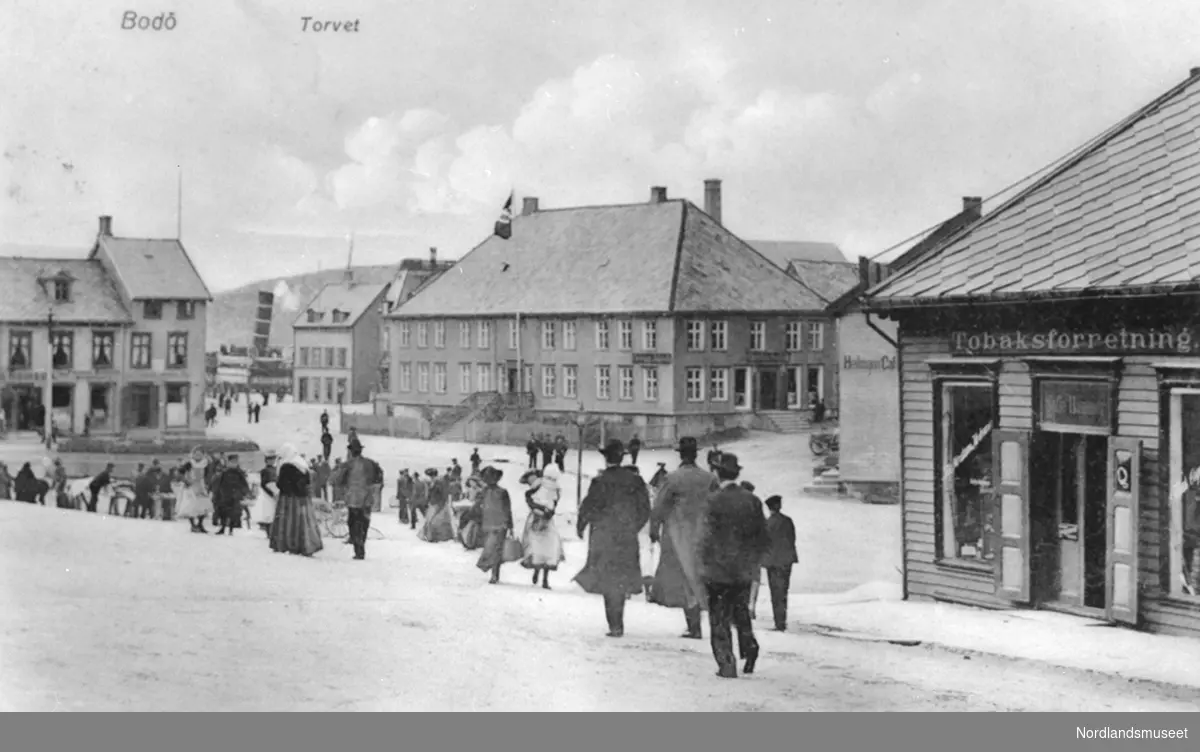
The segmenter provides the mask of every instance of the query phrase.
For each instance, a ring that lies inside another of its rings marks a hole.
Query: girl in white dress
[[[521,480],[529,482],[531,487],[526,491],[526,501],[530,509],[522,537],[524,556],[521,563],[523,567],[533,570],[533,585],[538,584],[540,574],[543,588],[549,589],[548,574],[556,569],[565,558],[561,537],[556,529],[554,518],[560,495],[559,481],[561,474],[557,466],[551,463],[544,470],[540,479],[530,472]]]
[[[184,464],[181,468],[181,481],[175,490],[178,501],[177,516],[181,519],[186,519],[191,523],[191,532],[208,533],[204,526],[204,518],[213,512],[211,497],[205,484],[204,471],[208,461],[198,449],[192,452],[191,461]]]

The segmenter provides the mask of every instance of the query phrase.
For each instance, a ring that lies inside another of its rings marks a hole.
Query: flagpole
[[[177,165],[178,170],[177,193],[177,239],[181,241],[182,237],[182,169],[181,165]]]

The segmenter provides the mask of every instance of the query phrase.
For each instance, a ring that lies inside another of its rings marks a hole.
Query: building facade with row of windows
[[[207,306],[212,297],[178,240],[116,238],[111,235],[111,217],[101,217],[97,241],[88,258],[0,258],[0,284],[7,294],[0,296],[0,368],[0,400],[9,430],[37,430],[39,407],[47,407],[60,433],[154,432],[202,430]],[[45,406],[45,385],[51,380],[51,404]]]
[[[293,395],[297,402],[337,404],[367,401],[378,388],[383,347],[383,320],[388,284],[359,284],[349,271],[344,282],[324,285],[314,297],[303,306],[293,325]]]
[[[835,335],[818,296],[723,227],[717,218],[684,200],[666,200],[665,189],[654,189],[648,204],[541,211],[531,198],[513,224],[510,238],[493,236],[456,263],[455,273],[435,281],[390,314],[391,403],[414,407],[450,407],[481,391],[531,394],[535,410],[562,414],[582,409],[646,424],[674,424],[689,432],[748,419],[756,411],[808,408],[810,393],[829,401],[836,395]],[[719,213],[719,200],[710,184],[709,211]]]

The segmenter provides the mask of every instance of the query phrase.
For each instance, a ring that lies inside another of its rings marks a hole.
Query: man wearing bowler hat
[[[626,453],[621,442],[615,439],[608,442],[602,451],[607,466],[592,481],[578,511],[577,533],[582,540],[586,530],[590,528],[587,563],[574,579],[586,592],[603,595],[610,637],[621,637],[624,633],[624,610],[627,597],[643,591],[638,534],[650,518],[650,506],[647,487],[639,475],[620,465]]]
[[[362,455],[363,446],[356,435],[349,440],[348,447],[349,459],[338,466],[332,479],[332,485],[342,490],[348,512],[349,542],[354,546],[354,560],[365,560],[365,544],[370,526],[370,517],[376,495],[381,490],[383,482],[383,472],[378,463]]]
[[[694,437],[682,437],[677,445],[682,465],[668,474],[656,496],[650,524],[650,541],[662,545],[659,563],[650,593],[650,601],[671,608],[683,608],[687,628],[682,637],[689,639],[702,639],[701,614],[705,607],[706,593],[700,574],[697,557],[702,537],[706,503],[709,495],[719,487],[713,474],[697,466],[698,442]]]
[[[709,495],[706,503],[705,528],[700,548],[701,571],[707,592],[712,651],[718,665],[718,677],[737,678],[737,670],[733,650],[731,628],[737,631],[739,653],[745,662],[743,673],[753,673],[759,653],[759,646],[754,636],[749,601],[752,584],[758,580],[761,566],[771,544],[761,501],[737,482],[741,469],[737,456],[726,452],[720,456],[715,467],[721,488]]]

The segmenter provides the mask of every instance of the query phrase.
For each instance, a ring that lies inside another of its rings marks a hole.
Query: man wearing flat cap
[[[603,595],[610,637],[621,637],[624,633],[624,610],[627,597],[643,591],[638,533],[650,518],[650,504],[646,485],[639,475],[620,465],[626,453],[621,442],[615,439],[608,442],[602,451],[607,467],[593,479],[579,509],[577,527],[578,536],[583,540],[586,529],[590,528],[587,563],[574,579],[586,592]]]
[[[381,490],[383,483],[383,470],[375,461],[363,456],[363,446],[356,436],[350,439],[348,445],[349,458],[337,468],[332,479],[333,486],[342,490],[348,512],[349,539],[354,548],[354,560],[365,560],[365,544],[370,526],[370,517],[374,504],[375,495]]]
[[[719,487],[713,474],[697,466],[698,444],[694,437],[682,437],[679,442],[680,467],[667,475],[656,496],[650,524],[650,541],[661,544],[661,553],[650,596],[651,601],[670,608],[683,608],[687,631],[681,636],[688,639],[702,639],[701,614],[706,605],[706,591],[700,576],[698,557],[708,496]]]
[[[705,527],[700,549],[701,570],[707,593],[712,651],[718,665],[718,677],[737,678],[737,670],[733,649],[731,628],[737,631],[739,653],[745,662],[743,673],[753,673],[759,653],[759,646],[754,636],[749,603],[752,584],[759,579],[761,565],[770,547],[770,539],[761,501],[737,482],[741,469],[737,456],[726,452],[719,457],[715,468],[721,487],[709,495],[706,504]]]

